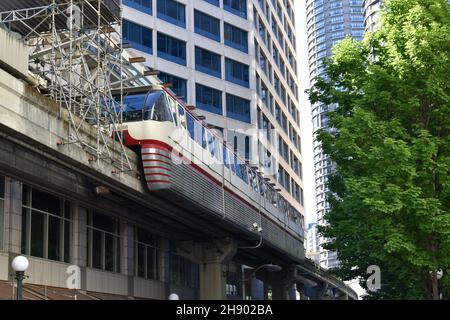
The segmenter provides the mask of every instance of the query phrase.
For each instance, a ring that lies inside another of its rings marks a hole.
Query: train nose
[[[149,190],[153,190],[170,189],[170,183],[172,163],[170,150],[162,146],[154,144],[143,144],[141,150],[143,165],[144,172],[147,184]]]

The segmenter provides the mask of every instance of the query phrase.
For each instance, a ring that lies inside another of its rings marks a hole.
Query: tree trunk
[[[434,300],[438,300],[440,299],[439,292],[439,288],[437,276],[437,271],[433,272],[432,271],[430,282],[431,292],[431,298]]]

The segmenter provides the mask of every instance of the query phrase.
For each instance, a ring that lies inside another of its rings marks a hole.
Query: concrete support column
[[[72,213],[73,223],[73,236],[72,253],[72,257],[71,262],[76,265],[80,267],[87,267],[87,228],[86,230],[87,222],[87,209],[78,205],[74,205],[74,208]]]
[[[127,289],[129,297],[134,297],[134,280],[135,268],[134,245],[134,227],[125,222],[121,221],[120,224],[120,232],[121,236],[120,249],[120,272],[123,274],[128,276],[128,287]]]
[[[290,300],[292,297],[292,290],[295,290],[294,286],[295,282],[295,267],[291,266],[291,267],[283,269],[282,271],[274,273],[268,272],[263,272],[261,276],[264,281],[270,285],[272,289],[272,300]]]
[[[201,251],[202,260],[200,266],[200,300],[226,300],[226,279],[225,266],[234,256],[237,250],[237,246],[235,242],[229,241],[214,241],[216,242],[202,245],[200,249]]]
[[[226,300],[226,266],[231,260],[237,252],[237,246],[236,242],[228,239],[221,239],[206,243],[192,243],[192,242],[183,244],[183,252],[188,252],[191,259],[196,261],[199,263],[200,293],[200,300]]]
[[[21,254],[21,240],[22,218],[22,189],[23,185],[22,182],[13,179],[13,178],[5,177],[5,190],[4,213],[4,228],[3,247],[4,251],[16,254]]]
[[[121,268],[120,272],[126,275],[130,275],[134,276],[135,270],[134,244],[134,227],[125,222],[121,221],[120,225],[121,243],[121,260],[120,264]]]
[[[264,290],[264,282],[256,278],[252,278],[251,281],[251,294],[252,300],[264,300],[265,291]]]
[[[76,204],[75,203],[72,212],[72,235],[71,258],[71,263],[78,266],[80,269],[80,290],[87,290],[87,280],[86,269],[88,264],[87,249],[87,217],[88,209],[87,209]]]

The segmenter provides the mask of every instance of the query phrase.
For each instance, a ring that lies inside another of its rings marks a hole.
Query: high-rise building
[[[307,0],[306,5],[306,17],[308,42],[310,79],[313,85],[314,79],[319,76],[325,76],[325,71],[323,63],[324,59],[332,54],[332,47],[347,36],[360,40],[363,38],[364,30],[363,0],[343,0],[339,1],[331,0]],[[325,213],[330,207],[326,200],[326,194],[327,190],[326,186],[327,178],[334,169],[332,162],[323,152],[320,143],[316,138],[316,134],[319,129],[327,128],[329,120],[327,115],[329,111],[334,109],[335,105],[316,104],[312,106],[312,115],[314,136],[314,159],[315,171],[316,193],[317,217],[319,225],[324,224],[323,217]],[[325,250],[321,247],[320,252],[320,263],[323,268],[334,268],[338,263],[336,253]],[[327,240],[320,237],[319,241],[321,245]]]
[[[318,264],[320,263],[320,255],[319,236],[317,228],[317,223],[309,223],[307,227],[306,244],[306,251],[305,256],[309,258]]]
[[[137,54],[145,58],[147,66],[160,72],[159,77],[162,81],[171,84],[171,89],[189,105],[195,107],[197,113],[205,117],[204,121],[217,132],[244,158],[266,175],[277,187],[283,196],[303,214],[303,193],[300,136],[300,111],[298,99],[298,81],[297,72],[294,4],[292,0],[123,0],[123,36]]]
[[[364,18],[365,32],[374,32],[377,27],[379,23],[380,17],[380,11],[383,4],[383,0],[364,0]]]

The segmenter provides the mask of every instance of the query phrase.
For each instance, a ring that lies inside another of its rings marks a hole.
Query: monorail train
[[[204,178],[210,181],[214,187],[224,194],[221,198],[217,197],[216,202],[225,202],[225,194],[231,195],[254,210],[261,211],[261,205],[262,201],[274,211],[280,212],[292,221],[297,235],[303,237],[303,216],[280,195],[268,182],[233,151],[223,140],[211,130],[175,96],[171,90],[162,85],[154,85],[147,87],[129,89],[123,97],[123,103],[124,107],[122,128],[124,144],[130,147],[140,147],[144,174],[149,191],[165,190],[176,188],[182,176],[185,180],[183,184],[192,183],[188,188],[195,190],[194,180],[186,177],[189,173],[187,168],[193,169]],[[214,190],[206,190],[212,197]]]

